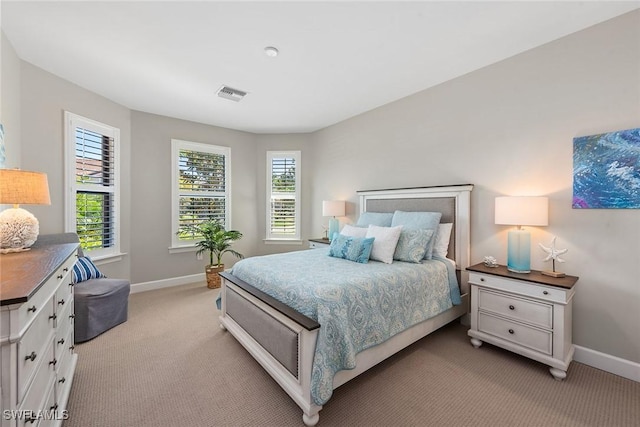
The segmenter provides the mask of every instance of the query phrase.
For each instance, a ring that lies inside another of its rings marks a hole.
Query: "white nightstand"
[[[309,249],[325,248],[330,246],[330,242],[328,239],[320,238],[318,239],[309,239]]]
[[[490,268],[481,263],[467,268],[471,290],[471,328],[468,332],[472,344],[477,348],[487,342],[549,365],[551,374],[558,380],[563,380],[574,353],[574,347],[572,343],[572,302],[578,277],[568,276],[558,278],[542,275],[538,270],[527,273],[512,273],[504,266]]]

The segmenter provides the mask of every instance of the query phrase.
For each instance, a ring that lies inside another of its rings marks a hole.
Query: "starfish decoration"
[[[540,243],[539,244],[540,248],[547,254],[543,261],[553,260],[553,271],[555,271],[555,262],[557,261],[560,263],[566,262],[558,256],[567,253],[568,249],[556,249],[555,245],[556,243],[557,236],[554,236],[551,243],[550,247],[546,247]]]

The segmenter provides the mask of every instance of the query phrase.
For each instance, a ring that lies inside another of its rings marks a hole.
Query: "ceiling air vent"
[[[223,86],[218,90],[217,94],[219,97],[231,100],[237,102],[239,102],[247,93],[243,91],[239,90],[227,86]]]

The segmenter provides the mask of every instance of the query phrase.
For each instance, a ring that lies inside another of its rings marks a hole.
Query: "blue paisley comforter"
[[[362,264],[328,256],[328,249],[324,248],[250,258],[240,261],[232,267],[232,274],[318,322],[321,326],[317,340],[313,366],[311,387],[312,399],[317,405],[322,405],[328,401],[333,391],[333,376],[340,370],[355,368],[355,359],[358,352],[381,343],[409,327],[434,316],[452,307],[453,303],[459,304],[459,293],[455,279],[455,269],[443,261],[433,260],[417,264],[394,261],[393,265],[374,261]],[[453,281],[450,288],[449,272],[453,272]],[[454,283],[457,291],[457,302],[453,290]]]

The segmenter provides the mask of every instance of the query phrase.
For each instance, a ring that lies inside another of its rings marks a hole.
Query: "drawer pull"
[[[54,404],[54,405],[50,407],[50,410],[54,411],[58,409],[58,404]]]
[[[36,358],[37,356],[35,352],[32,352],[30,355],[26,356],[25,355],[25,360],[29,360],[33,362]]]
[[[60,383],[65,383],[66,379],[64,376],[63,378],[62,378],[57,382]]]
[[[29,312],[33,312],[35,313],[37,309],[35,305],[32,305],[34,306],[28,308],[27,311]]]
[[[49,365],[53,365],[55,367],[57,363],[57,359],[54,358],[54,359],[49,362]]]
[[[25,425],[28,422],[32,424],[37,420],[37,417],[32,416],[28,416],[30,417],[25,418]]]
[[[53,314],[49,316],[49,320],[50,319],[54,320],[57,319],[57,315],[55,314]]]
[[[74,283],[69,283],[68,285],[72,287],[74,286]]]
[[[512,329],[510,329],[508,330],[509,334],[514,334],[514,330]]]
[[[63,299],[62,299],[59,301],[58,302],[59,305],[63,305],[65,304],[65,300]]]
[[[59,340],[58,343],[59,344],[61,345],[64,344],[65,341],[63,337],[62,339]]]
[[[61,274],[57,276],[57,279],[60,280],[65,276]]]
[[[63,272],[68,272],[69,270],[66,266],[64,269],[63,267]]]
[[[486,280],[484,278],[480,278],[480,281],[483,282]]]
[[[545,290],[544,292],[543,290],[543,294],[545,295],[548,295],[549,293],[549,292]]]
[[[513,305],[509,305],[509,309],[511,310],[515,310],[515,307]]]
[[[73,346],[72,344],[69,348],[69,350],[73,351],[75,348],[74,344]]]
[[[75,314],[72,314],[70,315],[69,316],[70,319],[75,319]]]

